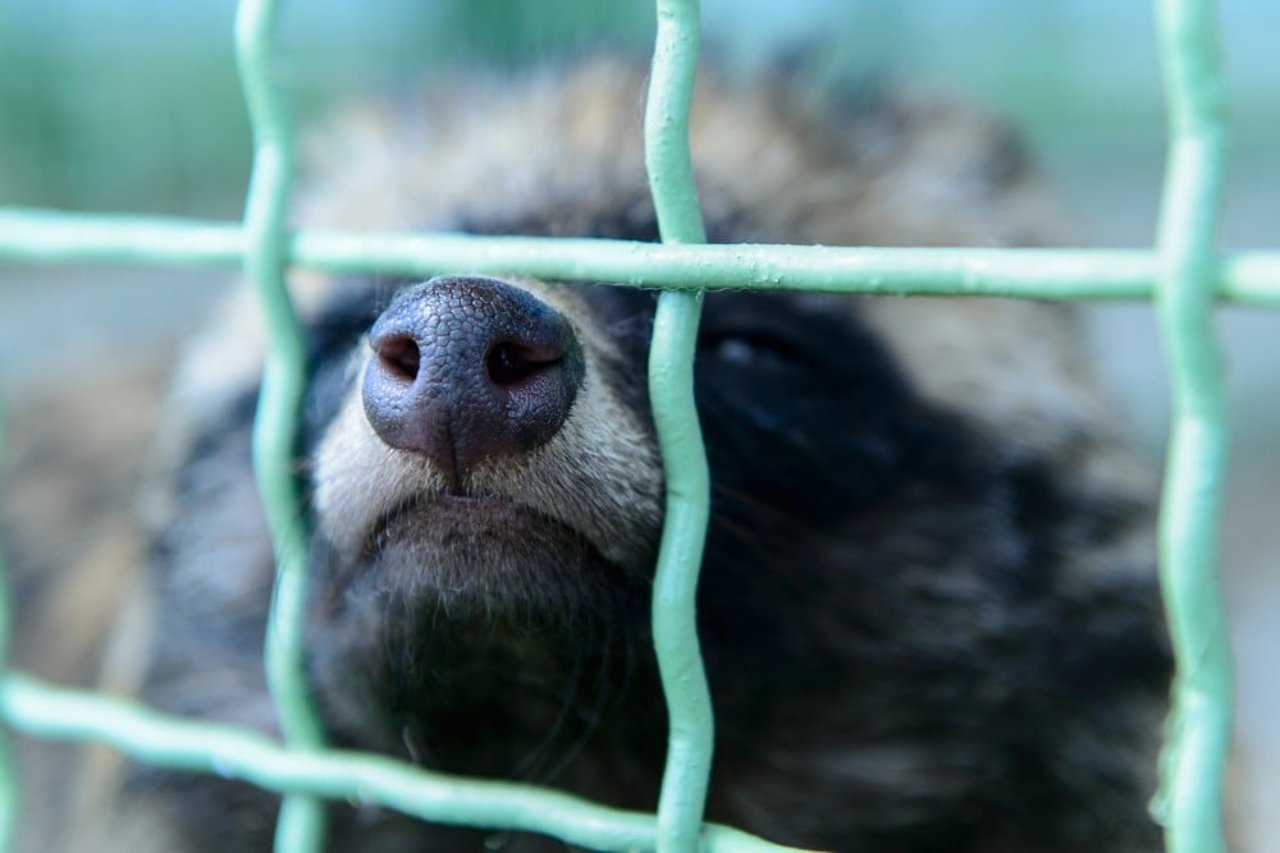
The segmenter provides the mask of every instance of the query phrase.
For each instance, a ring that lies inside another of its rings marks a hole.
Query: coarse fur
[[[717,742],[707,817],[779,842],[820,849],[994,853],[1159,850],[1159,833],[1146,813],[1170,668],[1151,567],[1146,481],[1117,444],[1085,364],[1075,313],[1061,305],[981,299],[905,299],[727,292],[707,295],[694,375],[712,475],[712,516],[699,594],[699,623],[716,712]],[[311,368],[297,466],[312,532],[308,674],[333,744],[377,751],[449,773],[539,782],[621,808],[654,808],[667,726],[647,622],[652,569],[663,516],[663,473],[648,405],[645,371],[655,294],[646,290],[502,277],[566,318],[584,354],[582,385],[562,426],[535,451],[481,460],[452,485],[431,458],[387,445],[370,424],[360,397],[372,323],[409,281],[296,273],[291,281],[307,329]],[[640,150],[644,77],[627,64],[600,61],[523,81],[481,80],[435,88],[419,99],[357,107],[313,143],[313,164],[296,222],[311,227],[657,239]],[[711,241],[922,246],[1013,246],[1051,243],[1060,227],[1017,146],[1001,125],[938,96],[892,93],[840,109],[799,99],[779,81],[738,89],[702,79],[692,120],[695,168]],[[149,498],[151,539],[151,649],[140,694],[163,710],[276,731],[259,660],[274,564],[248,461],[263,337],[245,293],[187,354],[165,417],[167,471]],[[135,849],[268,850],[277,799],[240,783],[144,768],[119,769],[111,817],[79,822],[80,839],[114,836]],[[376,807],[333,806],[333,850],[556,849],[553,840],[425,825]]]

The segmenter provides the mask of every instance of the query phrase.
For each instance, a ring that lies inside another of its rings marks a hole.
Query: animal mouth
[[[409,498],[383,515],[370,530],[362,554],[336,564],[334,607],[359,583],[427,619],[442,607],[459,620],[469,613],[491,620],[520,612],[522,619],[537,614],[564,617],[581,607],[585,590],[606,587],[623,569],[609,562],[585,534],[548,514],[511,498],[491,495],[449,495],[429,494]]]
[[[472,547],[486,539],[518,540],[532,536],[542,541],[566,538],[589,544],[584,534],[551,515],[504,496],[443,493],[411,496],[380,516],[371,528],[362,549],[365,556],[374,556],[390,547],[420,541],[430,541],[440,546]]]

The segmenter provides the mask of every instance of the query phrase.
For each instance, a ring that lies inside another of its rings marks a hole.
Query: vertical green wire
[[[1212,323],[1218,262],[1215,247],[1227,141],[1226,103],[1215,12],[1212,0],[1157,0],[1157,16],[1169,113],[1169,154],[1158,236],[1161,272],[1156,295],[1163,336],[1172,372],[1173,424],[1159,534],[1162,584],[1178,668],[1162,766],[1162,788],[1152,809],[1165,826],[1170,853],[1217,853],[1226,849],[1222,817],[1222,788],[1231,735],[1233,696],[1232,659],[1216,565],[1218,545],[1217,528],[1228,444],[1222,358]]]
[[[237,59],[254,137],[254,164],[245,213],[247,247],[244,270],[258,292],[270,335],[253,438],[255,476],[276,547],[277,573],[265,651],[266,676],[287,745],[305,748],[322,745],[322,729],[311,703],[303,669],[307,546],[300,502],[292,472],[297,419],[305,378],[305,352],[297,319],[285,282],[286,217],[293,162],[293,140],[282,94],[271,83],[269,70],[276,8],[275,0],[242,0],[236,18]],[[276,834],[276,850],[285,853],[305,853],[321,849],[324,833],[324,807],[321,799],[288,794],[283,798]]]
[[[696,593],[709,513],[709,473],[693,396],[693,368],[702,294],[666,291],[659,296],[649,360],[649,382],[659,445],[664,459],[667,498],[664,528],[656,572],[652,609],[655,644],[669,715],[668,753],[659,804],[657,846],[660,851],[690,851],[698,846],[714,743],[714,724],[710,696],[699,647],[696,622]],[[658,25],[645,121],[645,157],[662,241],[702,244],[705,234],[694,180],[687,132],[698,54],[700,28],[698,0],[657,0]]]
[[[12,754],[7,732],[0,732],[0,851],[7,853],[15,847],[17,818],[20,807],[20,785]],[[8,675],[8,655],[12,625],[12,592],[3,550],[0,548],[0,666],[4,667],[4,678]],[[5,438],[5,413],[2,399],[0,401],[0,463],[2,463]]]

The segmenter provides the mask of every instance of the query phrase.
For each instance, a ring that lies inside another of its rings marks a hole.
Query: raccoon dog
[[[713,481],[712,516],[700,591],[700,629],[719,728],[707,817],[787,844],[839,851],[1142,851],[1161,846],[1146,808],[1170,667],[1146,543],[1150,539],[1143,487],[1107,430],[1107,412],[1087,372],[1073,313],[1057,305],[989,300],[912,300],[727,292],[707,295],[694,372]],[[651,647],[648,604],[665,483],[647,399],[645,369],[655,293],[631,288],[476,275],[462,268],[426,281],[296,274],[292,282],[308,331],[310,371],[296,466],[312,533],[308,675],[332,744],[384,753],[452,774],[538,782],[619,807],[652,810],[662,767],[666,720]],[[355,108],[317,141],[300,226],[656,240],[640,148],[644,77],[616,63],[600,62],[530,81],[453,84],[410,102]],[[894,94],[849,104],[805,105],[779,83],[741,91],[703,80],[692,118],[696,167],[710,240],[842,245],[1005,246],[1050,243],[1057,227],[1016,144],[995,123],[939,97]],[[246,296],[188,352],[167,425],[171,473],[151,549],[155,626],[143,697],[166,711],[275,730],[259,661],[274,565],[248,462],[262,339]],[[157,849],[256,850],[268,848],[276,797],[232,782],[136,768],[127,774],[119,809]],[[381,809],[334,805],[332,848],[369,851],[560,847],[550,840],[424,825]]]

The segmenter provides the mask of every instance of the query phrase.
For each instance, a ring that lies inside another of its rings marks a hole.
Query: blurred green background
[[[798,58],[818,81],[837,87],[898,80],[950,89],[1002,113],[1025,134],[1089,246],[1147,246],[1153,239],[1164,158],[1164,120],[1150,3],[1091,0],[703,0],[706,50],[723,66],[742,71]],[[248,175],[250,145],[231,49],[233,0],[0,0],[0,204],[238,218]],[[551,56],[617,46],[644,54],[653,30],[650,0],[284,0],[277,71],[292,92],[301,125],[358,93],[407,87],[426,76],[466,66],[515,68]],[[1280,813],[1269,803],[1280,786],[1280,656],[1280,533],[1274,496],[1280,477],[1280,315],[1227,309],[1221,323],[1233,366],[1230,392],[1238,430],[1223,537],[1225,566],[1240,663],[1240,812],[1245,818],[1240,850],[1280,850]],[[202,306],[225,289],[227,275],[172,270],[0,266],[0,384],[12,400],[47,390],[48,377],[74,374],[84,381],[112,360],[168,358],[179,341],[199,325]],[[1222,243],[1231,249],[1280,247],[1280,4],[1273,0],[1223,0],[1221,8],[1234,128]],[[1145,304],[1090,308],[1095,357],[1120,402],[1119,415],[1154,464],[1162,453],[1167,419],[1167,385],[1152,312]],[[46,345],[51,317],[61,332],[57,348]]]
[[[0,4],[0,202],[97,210],[137,210],[236,215],[248,169],[248,133],[235,76],[229,34],[235,5],[229,0],[7,0]],[[898,78],[935,83],[970,94],[1008,116],[1029,135],[1049,167],[1071,180],[1134,189],[1119,202],[1131,221],[1129,205],[1140,204],[1145,227],[1120,236],[1140,243],[1148,239],[1161,160],[1163,120],[1149,6],[1101,0],[868,0],[705,0],[707,43],[723,64],[747,67],[804,54],[813,73],[843,82]],[[279,71],[294,93],[302,120],[350,93],[407,84],[435,71],[466,64],[516,66],[547,55],[613,43],[643,51],[652,29],[648,0],[391,0],[375,3],[312,0],[283,4]],[[1233,188],[1251,189],[1266,169],[1280,123],[1275,49],[1280,7],[1274,0],[1229,0],[1222,6],[1236,120]],[[1261,241],[1269,232],[1231,219],[1224,236],[1229,244]],[[1111,221],[1098,232],[1114,240]],[[1241,220],[1258,221],[1252,206]],[[1268,225],[1280,219],[1272,205]]]

